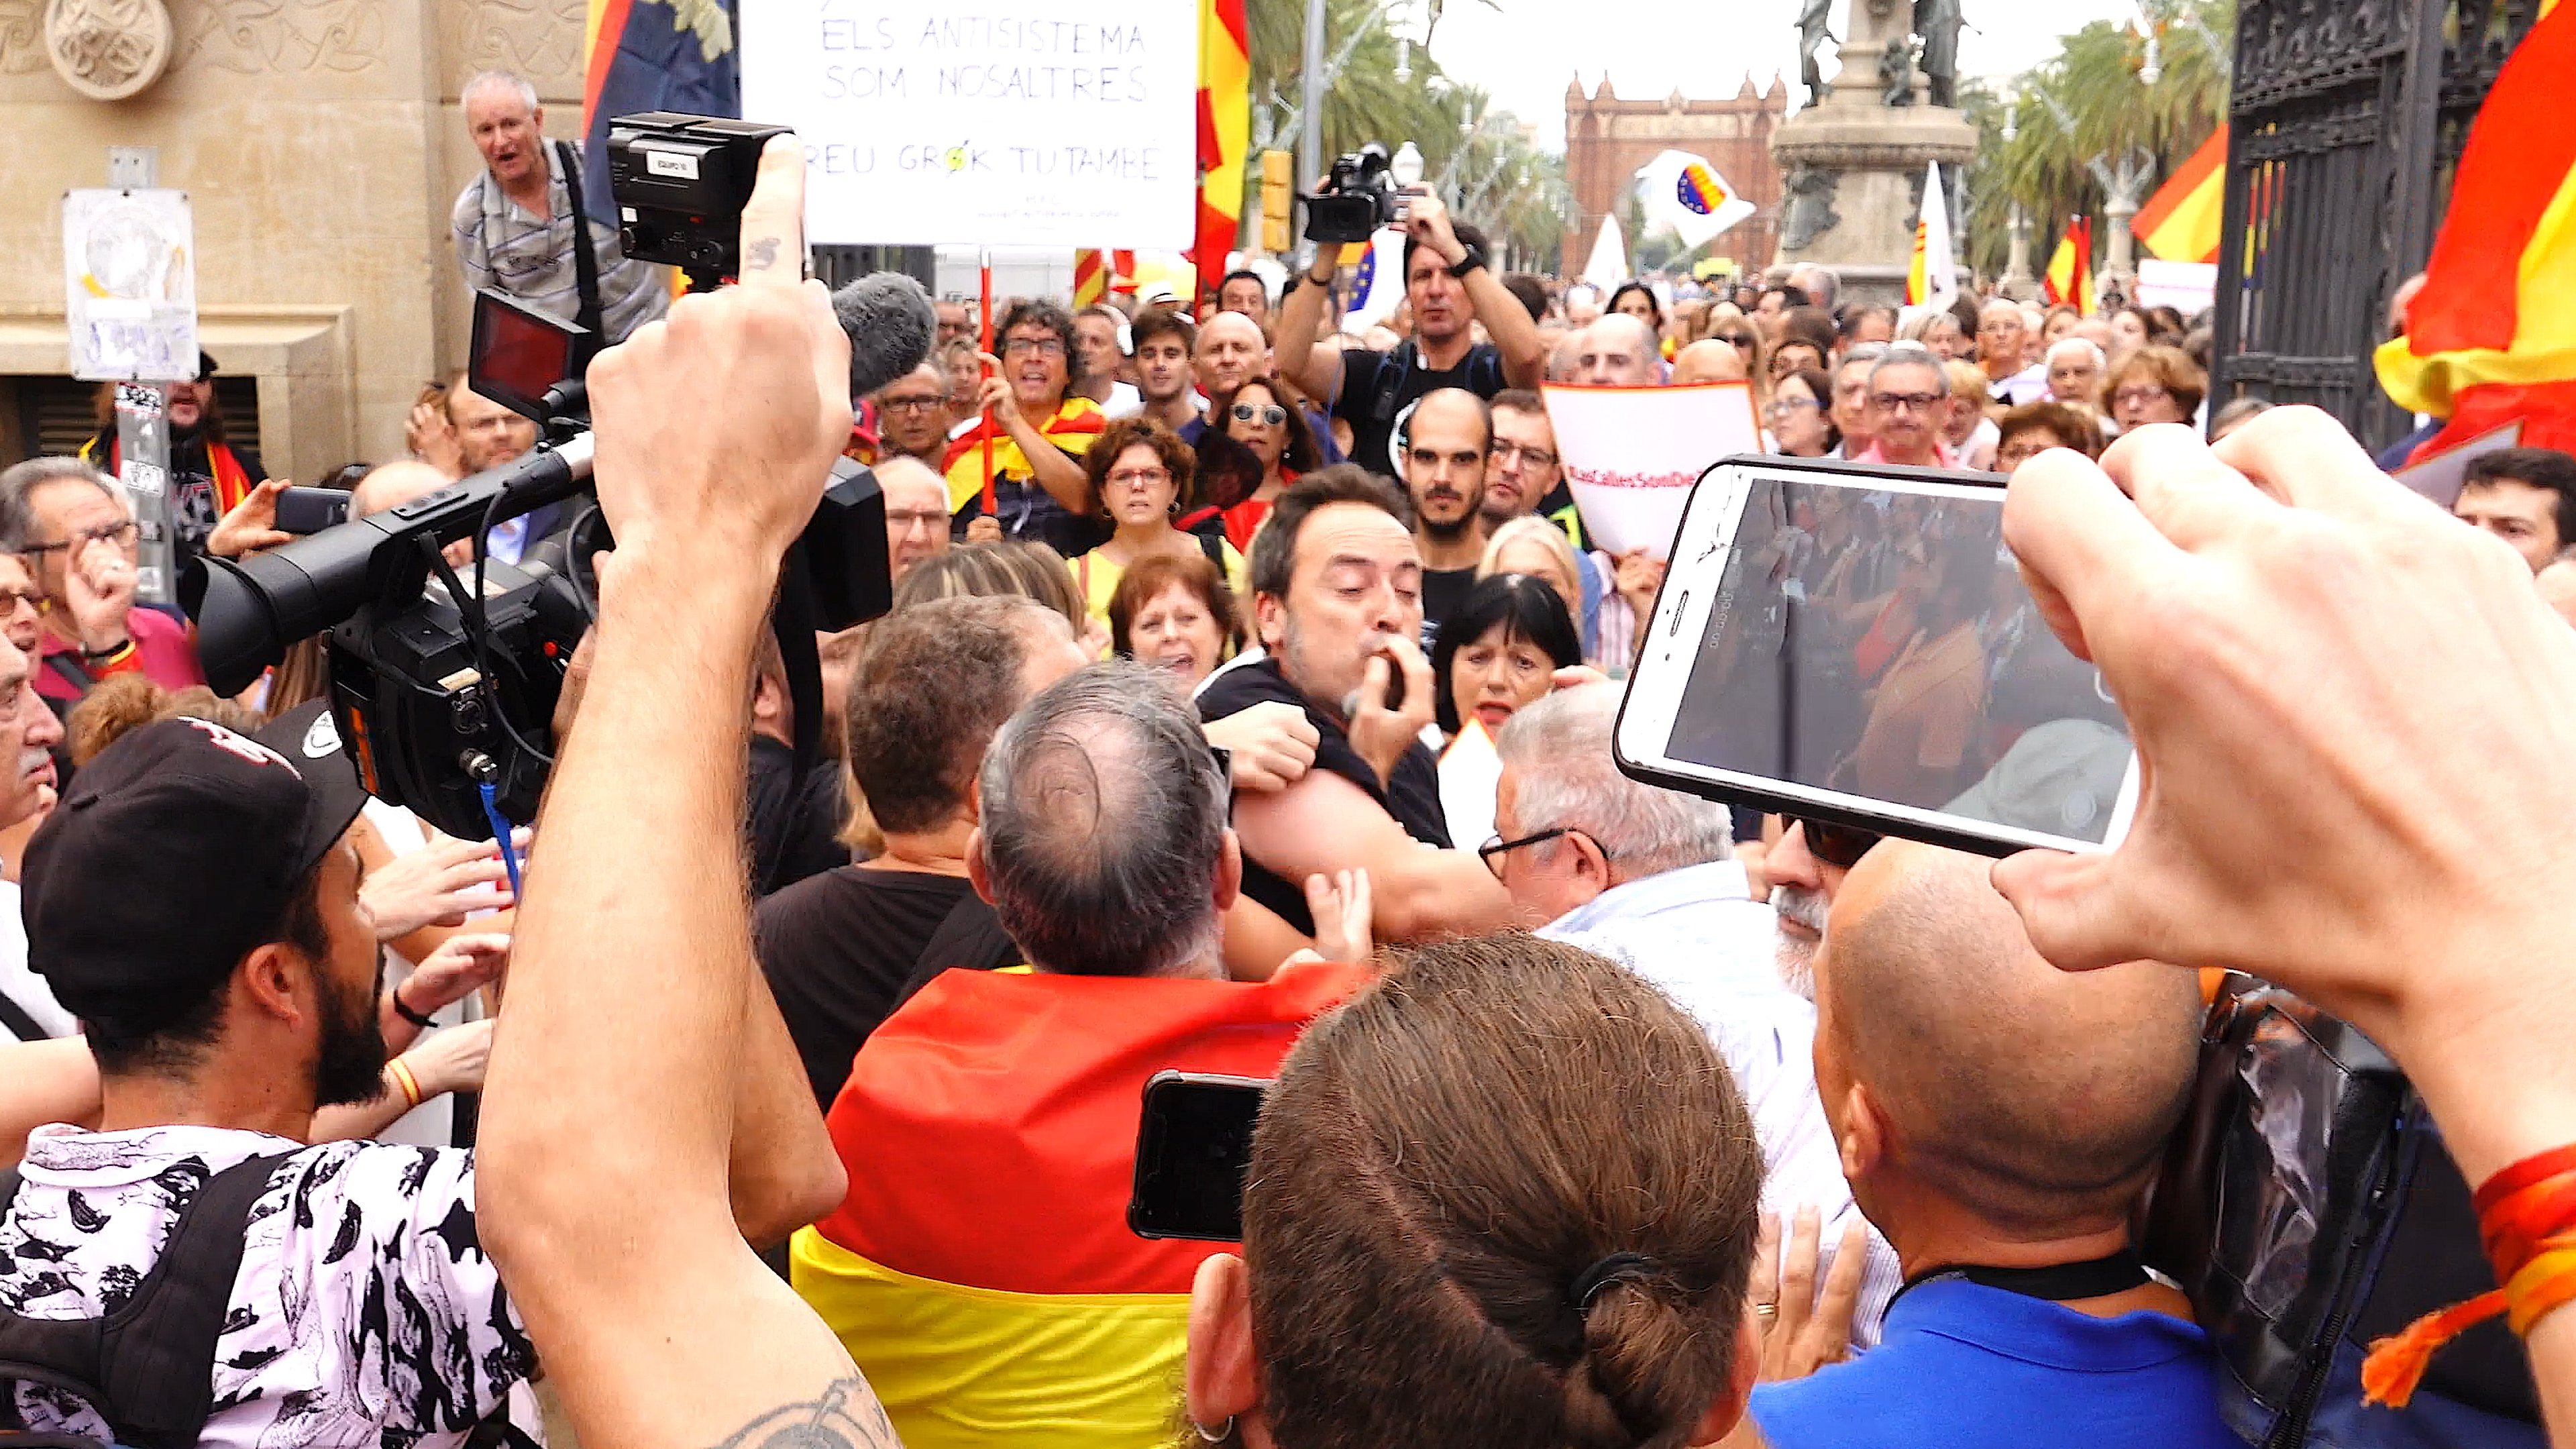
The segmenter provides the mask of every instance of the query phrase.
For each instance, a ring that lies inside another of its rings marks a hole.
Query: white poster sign
[[[1742,381],[1670,387],[1596,387],[1549,385],[1542,390],[1563,466],[1588,538],[1615,556],[1643,547],[1658,560],[1666,557],[1693,484],[1710,463],[1730,454],[1761,451],[1761,441],[1750,386]]]
[[[193,379],[198,371],[196,299],[194,289],[192,212],[185,192],[169,189],[77,189],[64,192],[63,221],[67,328],[72,376],[84,381]]]
[[[2208,309],[2213,304],[2218,270],[2216,263],[2200,263],[2141,258],[2137,263],[2136,304],[2140,306],[2172,306],[2188,318]]]
[[[745,116],[793,126],[808,148],[808,236],[813,242],[1180,249],[1195,235],[1199,7],[1191,0],[1107,0],[1084,6],[987,7],[953,0],[758,0],[742,7],[740,63]]]

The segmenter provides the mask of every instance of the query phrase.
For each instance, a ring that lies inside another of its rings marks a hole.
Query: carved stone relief
[[[383,66],[388,36],[384,0],[199,0],[193,20],[181,42],[180,59],[243,74],[286,72],[355,74]]]
[[[49,0],[44,19],[45,51],[56,73],[73,89],[91,100],[121,100],[142,92],[161,76],[173,53],[173,32],[170,17],[160,0]]]

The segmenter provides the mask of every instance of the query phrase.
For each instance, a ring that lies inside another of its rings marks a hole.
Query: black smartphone
[[[1254,1131],[1268,1082],[1256,1079],[1165,1070],[1154,1075],[1144,1088],[1128,1223],[1140,1237],[1238,1242],[1242,1234],[1242,1193],[1250,1161]]]
[[[347,521],[352,496],[349,492],[337,489],[296,486],[287,488],[279,494],[276,504],[276,526],[279,531],[299,535],[317,533]]]
[[[542,399],[549,389],[575,375],[578,340],[588,336],[587,330],[532,310],[497,291],[488,289],[476,293],[468,366],[470,387],[477,393],[543,425],[548,421]]]

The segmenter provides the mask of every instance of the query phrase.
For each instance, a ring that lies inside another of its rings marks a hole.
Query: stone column
[[[2106,199],[2104,212],[2108,233],[2107,254],[2101,277],[2102,286],[2117,289],[2123,297],[2134,299],[2135,267],[2131,221],[2139,208],[2139,199],[2127,194],[2115,193]]]
[[[2007,267],[1998,283],[2004,295],[2017,300],[2028,300],[2037,295],[2036,280],[2031,270],[2029,221],[2021,206],[2016,202],[2009,211],[2009,245]]]

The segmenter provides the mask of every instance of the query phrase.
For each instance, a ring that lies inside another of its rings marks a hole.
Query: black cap
[[[199,367],[196,380],[202,381],[215,375],[219,370],[215,359],[201,348],[199,355]]]
[[[283,715],[253,739],[194,717],[158,721],[132,731],[76,774],[70,791],[28,845],[21,879],[29,965],[67,1010],[135,1033],[162,1026],[224,979],[247,953],[267,941],[315,866],[360,813],[366,798],[322,700]]]

